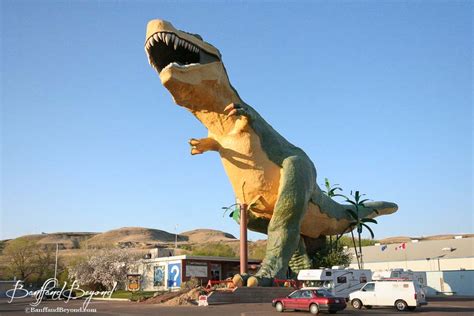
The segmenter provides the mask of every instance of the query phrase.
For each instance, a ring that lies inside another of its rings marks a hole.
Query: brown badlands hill
[[[188,242],[193,243],[213,242],[228,241],[233,241],[237,238],[228,233],[222,231],[209,229],[197,229],[190,231],[182,232],[180,235],[188,237]]]
[[[156,229],[139,227],[125,227],[100,233],[80,232],[70,232],[48,233],[29,235],[18,237],[31,240],[44,245],[54,245],[58,244],[61,249],[99,248],[106,247],[135,248],[152,248],[158,246],[165,246],[175,242],[176,235],[165,231]],[[177,234],[179,244],[197,244],[211,242],[229,242],[236,241],[236,238],[232,235],[219,230],[205,229],[198,229]],[[7,244],[10,240],[4,240],[0,242],[2,246]]]
[[[141,249],[159,246],[164,246],[173,244],[175,240],[175,234],[156,229],[139,227],[125,227],[101,233],[85,232],[69,232],[47,233],[28,235],[20,237],[32,240],[44,245],[54,245],[59,244],[60,249],[76,249],[108,247],[135,248]],[[205,229],[196,229],[178,234],[178,240],[179,244],[195,244],[223,242],[233,246],[238,240],[235,236],[219,230]],[[465,238],[470,237],[474,237],[474,234],[448,234],[423,237],[411,237],[403,236],[386,238],[378,241],[384,244],[407,242],[413,239],[424,240],[433,240],[450,239],[460,235]],[[4,240],[0,242],[0,251],[10,241]]]
[[[456,236],[461,236],[464,238],[470,238],[474,237],[474,234],[445,234],[443,235],[424,236],[420,237],[411,237],[405,236],[391,237],[379,240],[380,243],[385,244],[401,243],[405,242],[409,242],[412,240],[426,241],[431,240],[441,240],[452,239]]]
[[[85,232],[58,232],[56,233],[47,233],[27,235],[19,237],[17,238],[21,238],[37,242],[38,244],[47,245],[54,245],[58,244],[61,249],[73,249],[80,248],[80,244],[84,241],[89,239],[99,233]],[[1,244],[6,244],[11,240],[4,240]]]
[[[176,235],[162,230],[138,227],[124,227],[117,229],[108,231],[97,235],[87,240],[88,247],[92,247],[110,245],[118,246],[124,248],[143,248],[152,247],[161,244],[167,244],[175,241]],[[178,235],[177,237],[179,242],[186,242],[189,238],[186,236]]]

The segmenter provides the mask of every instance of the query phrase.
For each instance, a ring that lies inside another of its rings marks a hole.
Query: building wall
[[[474,296],[474,270],[463,270],[459,271],[431,271],[427,272],[427,295],[430,296],[441,295],[451,295],[470,296]]]
[[[137,273],[142,274],[141,283],[141,289],[145,291],[160,291],[169,289],[169,285],[168,282],[170,273],[169,268],[170,264],[182,264],[182,260],[170,260],[172,261],[150,262],[142,262],[137,268]],[[154,276],[156,267],[162,267],[164,275],[163,276],[163,281],[161,285],[155,285],[154,280],[155,280]],[[179,281],[182,281],[182,276],[179,274]]]
[[[398,268],[409,269],[413,271],[445,271],[468,270],[474,270],[474,258],[454,258],[446,259],[440,258],[438,266],[438,259],[424,260],[393,261],[379,262],[364,262],[364,268],[374,270],[372,271],[380,270],[393,269]],[[357,263],[353,263],[349,266],[352,268],[357,268]]]

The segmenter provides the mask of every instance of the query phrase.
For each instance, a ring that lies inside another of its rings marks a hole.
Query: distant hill
[[[47,233],[27,235],[18,237],[35,241],[40,244],[45,245],[54,245],[58,244],[61,249],[76,249],[80,248],[80,244],[84,241],[98,234],[99,233],[85,232],[58,232],[56,233]],[[0,248],[4,248],[4,247],[10,240],[0,241]]]
[[[188,242],[193,243],[213,242],[226,241],[233,241],[237,239],[232,234],[226,233],[222,231],[209,229],[197,229],[190,231],[182,232],[180,235],[188,237]]]
[[[130,248],[142,249],[151,248],[158,246],[166,246],[174,244],[176,235],[162,230],[150,228],[136,227],[124,227],[101,233],[87,232],[63,232],[26,235],[18,238],[26,238],[37,241],[39,244],[48,245],[54,245],[59,244],[60,249],[72,250],[76,249],[109,247]],[[196,229],[178,234],[178,241],[180,245],[224,242],[234,247],[238,247],[237,238],[230,234],[219,230],[207,229]],[[459,235],[465,238],[474,237],[474,234],[446,234],[440,235],[417,237],[400,236],[382,239],[377,241],[383,244],[387,244],[407,242],[413,239],[424,240],[431,240],[450,239]],[[5,246],[11,240],[0,240],[0,252]]]
[[[176,235],[162,230],[138,227],[124,227],[117,229],[108,231],[97,235],[87,240],[87,246],[92,247],[110,245],[114,245],[123,248],[147,248],[155,246],[159,244],[167,244],[175,241]],[[178,242],[185,242],[189,239],[187,236],[179,235],[177,236]]]
[[[380,244],[390,244],[397,243],[410,242],[410,241],[415,239],[420,241],[435,240],[441,240],[452,239],[456,236],[461,236],[464,238],[470,238],[474,237],[474,234],[444,234],[442,235],[423,236],[421,237],[411,237],[405,236],[391,237],[379,240]]]

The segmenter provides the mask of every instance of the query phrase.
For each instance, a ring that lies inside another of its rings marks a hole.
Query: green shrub
[[[207,244],[204,246],[193,247],[191,253],[191,255],[200,256],[207,256],[230,257],[236,257],[236,253],[235,252],[229,245],[222,243],[216,243],[212,244]]]

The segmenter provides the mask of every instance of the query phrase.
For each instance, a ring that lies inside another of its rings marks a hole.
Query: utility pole
[[[175,252],[176,252],[178,239],[177,228],[178,228],[178,224],[176,224],[175,227]],[[176,253],[174,254],[176,255]]]
[[[55,260],[55,264],[54,279],[57,279],[57,273],[58,257],[58,249],[59,247],[57,242],[56,245],[56,251]]]
[[[248,271],[248,255],[247,232],[247,204],[240,204],[240,274],[242,275],[247,273]]]

